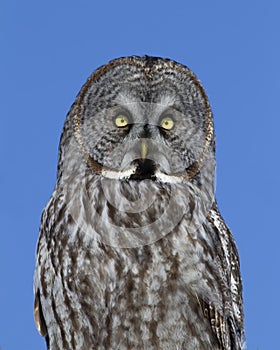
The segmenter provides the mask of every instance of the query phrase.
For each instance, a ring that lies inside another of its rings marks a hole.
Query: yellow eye
[[[125,115],[121,114],[119,115],[115,118],[115,122],[116,126],[120,128],[120,127],[124,127],[128,125],[129,121],[127,117]]]
[[[174,126],[174,120],[172,118],[168,117],[164,117],[161,121],[160,124],[161,127],[166,130],[171,130]]]

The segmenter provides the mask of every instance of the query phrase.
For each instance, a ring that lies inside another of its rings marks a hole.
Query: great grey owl
[[[245,349],[242,292],[238,252],[233,238],[218,210],[214,193],[215,161],[215,141],[212,114],[206,93],[197,78],[187,67],[172,60],[146,56],[140,57],[133,56],[114,60],[96,70],[81,89],[66,118],[60,142],[57,181],[54,191],[42,215],[37,251],[34,288],[35,296],[34,312],[36,325],[41,335],[45,337],[48,349],[54,350],[125,349],[227,349]]]

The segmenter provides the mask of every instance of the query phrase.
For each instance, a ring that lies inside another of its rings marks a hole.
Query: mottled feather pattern
[[[243,315],[242,287],[238,254],[234,240],[218,210],[214,194],[215,158],[215,141],[211,126],[211,112],[205,92],[193,73],[184,66],[170,60],[145,56],[122,58],[111,62],[95,71],[81,90],[66,119],[61,139],[57,183],[54,191],[42,214],[34,280],[36,325],[50,350],[132,349],[245,350]],[[130,124],[124,128],[117,128],[114,122],[115,115],[125,115]],[[162,118],[167,116],[174,121],[175,127],[167,131],[160,125]],[[141,158],[141,148],[144,142],[147,149],[147,160]],[[195,172],[186,172],[196,162]],[[107,178],[108,170],[114,174],[113,178]]]

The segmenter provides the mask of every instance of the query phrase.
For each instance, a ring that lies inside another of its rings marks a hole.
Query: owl
[[[35,323],[49,350],[140,349],[234,350],[245,349],[242,291],[239,257],[234,239],[219,212],[215,198],[215,139],[212,113],[206,93],[197,78],[186,66],[169,59],[145,56],[131,56],[114,60],[94,71],[80,91],[66,118],[60,142],[56,187],[42,214],[36,257],[34,284],[35,303],[34,310]]]

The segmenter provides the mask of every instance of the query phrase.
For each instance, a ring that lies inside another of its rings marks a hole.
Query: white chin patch
[[[134,167],[129,169],[121,171],[107,169],[103,169],[101,175],[106,178],[111,179],[120,180],[124,180],[128,179],[131,175],[135,174],[136,170],[136,167]]]
[[[162,171],[157,170],[155,174],[155,176],[160,182],[167,183],[181,183],[183,182],[183,178],[175,175],[168,175],[164,173],[160,172]]]
[[[134,175],[137,169],[137,167],[132,167],[132,168],[125,170],[121,171],[108,169],[103,169],[101,175],[106,178],[110,179],[119,180],[126,180],[130,178],[130,176]],[[154,175],[157,180],[163,183],[180,183],[184,182],[184,178],[174,175],[169,175],[157,170]]]

